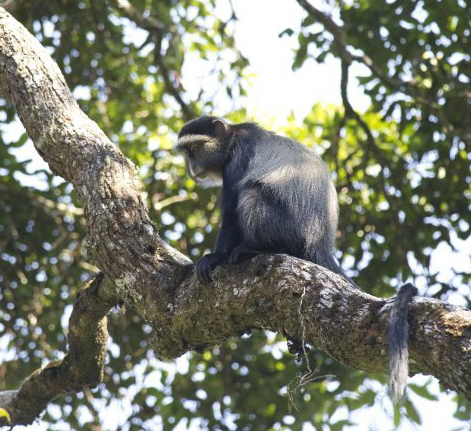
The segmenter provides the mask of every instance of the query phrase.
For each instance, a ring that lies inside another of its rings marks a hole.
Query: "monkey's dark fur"
[[[204,116],[189,122],[181,129],[177,148],[184,152],[188,173],[195,181],[203,185],[222,185],[222,197],[221,202],[222,222],[214,252],[203,257],[196,264],[197,274],[200,280],[209,282],[212,269],[224,261],[234,263],[249,255],[260,251],[289,254],[323,266],[341,275],[354,284],[343,272],[333,257],[334,238],[338,222],[338,209],[337,194],[326,165],[313,151],[292,140],[267,131],[252,122],[229,126],[224,120],[214,117]],[[416,290],[411,284],[402,287],[396,298],[390,318],[389,343],[390,371],[389,386],[393,400],[398,401],[402,397],[408,373],[407,354],[408,327],[407,322],[407,306]]]
[[[252,123],[229,125],[222,120],[214,117],[204,116],[189,122],[180,130],[178,148],[185,152],[188,171],[192,178],[203,184],[211,177],[211,185],[217,177],[222,177],[222,197],[221,201],[222,221],[215,252],[205,256],[197,263],[197,274],[201,280],[208,281],[213,268],[223,261],[234,262],[255,251],[285,253],[319,264],[347,278],[333,257],[334,239],[338,221],[338,210],[337,195],[327,166],[313,151],[292,140],[267,131]]]
[[[389,391],[392,399],[396,404],[401,400],[404,395],[405,388],[408,375],[408,330],[409,330],[407,318],[408,312],[408,305],[414,296],[417,295],[417,289],[409,283],[401,287],[395,299],[393,307],[391,311],[389,322],[389,377],[388,381]]]

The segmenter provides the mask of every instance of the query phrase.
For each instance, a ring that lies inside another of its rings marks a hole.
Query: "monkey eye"
[[[190,145],[189,144],[188,150],[193,154],[197,152],[201,147],[204,143],[204,141],[199,141]]]
[[[181,144],[177,146],[177,150],[183,151],[183,152],[189,156],[192,156],[201,149],[201,147],[207,142],[204,140],[194,140],[190,142],[181,143]]]

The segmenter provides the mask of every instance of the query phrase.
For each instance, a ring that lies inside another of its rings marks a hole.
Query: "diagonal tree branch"
[[[19,1],[15,0],[1,0],[0,3],[0,7],[4,7],[3,8],[11,13],[13,13],[16,8],[18,5]]]
[[[62,394],[80,391],[88,387],[93,387],[103,381],[103,370],[108,336],[106,315],[110,309],[116,305],[111,286],[103,281],[103,275],[99,274],[86,288],[79,292],[69,322],[69,329],[68,338],[69,350],[64,359],[50,362],[47,366],[36,371],[26,379],[18,390],[0,392],[0,406],[8,411],[12,424],[30,424],[40,415],[50,401]]]
[[[374,148],[378,148],[373,135],[368,125],[354,109],[349,101],[347,92],[349,75],[349,65],[347,62],[342,60],[341,63],[341,96],[345,111],[346,117],[350,117],[354,119],[360,126],[367,136],[367,140],[369,145]],[[381,161],[381,153],[382,152],[378,151],[379,156]]]
[[[391,302],[368,295],[352,286],[341,277],[311,263],[282,255],[262,255],[238,266],[217,268],[213,286],[201,285],[194,275],[193,266],[189,259],[162,241],[141,200],[134,167],[107,138],[97,126],[80,111],[56,65],[36,40],[4,10],[0,9],[0,92],[13,104],[36,147],[55,172],[72,182],[82,203],[87,227],[87,240],[91,258],[109,279],[118,300],[129,305],[150,324],[153,330],[152,346],[161,357],[174,358],[187,351],[213,345],[226,339],[257,328],[283,332],[292,340],[309,343],[323,350],[341,362],[368,371],[387,371],[387,331]],[[446,386],[471,399],[471,312],[453,307],[441,301],[419,298],[412,303],[409,314],[411,371],[433,374]],[[53,384],[56,377],[46,369],[40,375],[44,385]],[[80,390],[79,386],[70,385],[69,390]],[[77,348],[85,349],[78,338]],[[0,408],[5,406],[4,396],[0,401]]]
[[[182,110],[182,116],[185,121],[189,121],[197,116],[193,110],[183,99],[180,93],[173,83],[170,77],[170,74],[161,51],[162,48],[161,45],[162,38],[160,34],[157,34],[156,37],[157,38],[154,51],[153,50],[155,64],[157,65],[161,73],[164,83],[166,91],[177,101],[180,106]]]

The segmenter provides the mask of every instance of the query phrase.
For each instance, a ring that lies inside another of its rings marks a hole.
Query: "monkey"
[[[222,222],[217,238],[215,251],[202,257],[196,264],[197,277],[203,282],[210,282],[212,269],[223,262],[236,263],[249,256],[262,252],[285,253],[320,265],[342,276],[356,287],[358,287],[343,271],[333,257],[335,235],[338,223],[338,205],[337,194],[327,166],[315,152],[295,141],[266,130],[254,123],[230,124],[218,117],[202,116],[184,124],[178,135],[177,149],[184,153],[187,172],[195,182],[205,187],[222,186],[221,201]],[[389,389],[394,402],[398,402],[403,396],[408,372],[408,333],[407,314],[408,304],[418,290],[410,284],[406,284],[400,290],[394,301],[389,324]]]
[[[389,371],[388,384],[389,392],[393,402],[396,404],[400,402],[404,396],[406,383],[409,372],[408,367],[408,334],[409,328],[407,318],[409,304],[418,291],[412,284],[408,283],[401,287],[394,301],[389,320],[389,330],[388,334],[389,344]]]
[[[202,282],[209,282],[213,268],[224,262],[235,263],[261,252],[285,253],[320,265],[342,276],[354,284],[341,269],[333,257],[334,239],[338,222],[338,207],[337,194],[327,166],[315,152],[295,141],[265,130],[255,123],[229,124],[219,117],[203,116],[186,123],[178,134],[177,149],[184,153],[187,171],[190,177],[197,183],[207,187],[222,185],[221,202],[222,224],[217,238],[215,251],[202,257],[196,264],[197,276]]]

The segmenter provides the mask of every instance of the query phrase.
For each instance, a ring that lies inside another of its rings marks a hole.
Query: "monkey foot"
[[[230,264],[234,264],[251,258],[258,254],[259,254],[259,252],[248,247],[246,244],[242,243],[234,248],[231,253],[228,259],[228,263]]]

